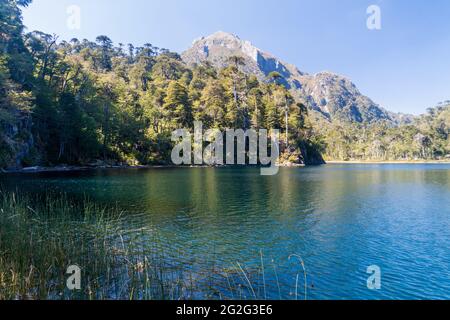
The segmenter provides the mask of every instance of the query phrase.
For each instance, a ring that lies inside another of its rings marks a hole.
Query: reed
[[[73,202],[62,196],[48,196],[38,199],[21,196],[16,193],[0,193],[0,299],[178,299],[184,295],[188,286],[183,279],[181,270],[167,265],[151,229],[129,230],[124,228],[122,213],[117,209],[112,208],[105,209],[89,201]],[[82,289],[78,291],[69,290],[66,285],[69,276],[65,273],[70,265],[76,265],[81,268]],[[155,244],[151,250],[142,247],[143,238]]]
[[[0,192],[0,300],[27,299],[33,300],[56,299],[102,300],[106,299],[135,300],[242,299],[267,299],[269,291],[278,291],[280,300],[282,296],[275,263],[274,264],[276,287],[268,288],[262,250],[260,254],[261,266],[247,268],[238,262],[230,262],[231,267],[227,269],[216,267],[216,257],[205,258],[204,266],[211,265],[200,270],[185,263],[175,257],[172,249],[164,246],[153,226],[134,228],[130,227],[130,217],[115,207],[102,207],[87,199],[75,201],[63,195],[29,196],[8,192]],[[69,290],[66,285],[69,275],[65,273],[70,265],[78,265],[81,269],[81,290]],[[295,290],[298,299],[298,275]],[[306,299],[306,271],[305,274],[305,295]],[[166,253],[170,249],[170,258]]]

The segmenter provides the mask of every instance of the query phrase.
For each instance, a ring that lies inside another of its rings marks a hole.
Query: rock
[[[41,171],[42,169],[42,168],[38,166],[33,166],[35,167],[26,167],[21,169],[21,171],[26,172],[34,172]]]
[[[87,165],[89,167],[105,167],[107,166],[106,162],[105,162],[101,160],[97,160],[93,162],[92,162]]]

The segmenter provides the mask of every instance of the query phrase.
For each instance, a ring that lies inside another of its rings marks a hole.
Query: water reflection
[[[8,189],[18,189],[29,192],[65,192],[74,197],[83,197],[87,194],[97,202],[107,204],[115,203],[128,212],[129,223],[155,226],[168,251],[192,269],[209,268],[212,260],[216,267],[226,268],[237,262],[250,268],[259,268],[262,251],[268,269],[266,277],[270,287],[269,297],[278,298],[277,280],[280,285],[282,298],[291,298],[299,264],[288,260],[290,254],[300,254],[305,261],[308,273],[309,297],[315,299],[335,298],[360,299],[427,298],[450,298],[450,205],[450,165],[333,165],[312,168],[283,168],[277,176],[260,176],[258,168],[200,168],[100,171],[72,173],[1,176],[1,184]],[[366,268],[372,264],[380,265],[383,274],[382,291],[369,291],[366,286]],[[272,268],[276,263],[278,275]]]

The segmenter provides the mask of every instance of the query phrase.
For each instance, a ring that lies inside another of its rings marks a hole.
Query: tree
[[[233,82],[233,91],[234,103],[236,108],[239,109],[238,92],[239,71],[240,66],[244,66],[245,62],[244,58],[241,56],[232,56],[229,58],[230,64],[231,62],[234,66],[228,70],[232,71],[230,72]]]
[[[282,77],[282,76],[279,72],[273,71],[268,74],[267,78],[270,84],[271,83],[278,84],[279,79],[283,78]]]
[[[289,146],[289,118],[290,110],[295,101],[291,94],[287,91],[285,91],[284,94],[284,103],[285,123],[285,145],[287,149]]]
[[[226,94],[224,88],[217,80],[213,80],[208,83],[204,89],[201,94],[201,98],[200,102],[201,108],[198,113],[197,119],[201,120],[210,127],[215,128],[223,128],[225,125],[224,121],[225,117],[225,111],[224,106],[227,102]]]
[[[263,91],[258,87],[254,87],[249,91],[248,96],[248,102],[251,108],[251,119],[252,125],[255,129],[259,130],[260,128],[264,123],[264,108],[262,107],[263,103]]]
[[[96,38],[96,42],[99,44],[101,52],[100,64],[101,68],[106,69],[104,70],[110,71],[112,68],[112,55],[113,43],[109,37],[102,35]]]
[[[177,81],[171,81],[168,87],[167,91],[167,95],[164,101],[164,108],[166,111],[167,116],[170,120],[171,124],[171,128],[176,128],[178,124],[184,127],[188,127],[192,126],[193,117],[192,116],[192,110],[188,98],[188,93],[186,88]]]

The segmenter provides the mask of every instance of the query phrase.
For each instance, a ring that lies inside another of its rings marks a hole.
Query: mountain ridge
[[[381,121],[387,121],[394,124],[410,123],[414,116],[394,113],[383,108],[368,97],[362,94],[356,86],[349,78],[330,71],[324,71],[313,74],[309,74],[300,70],[294,65],[283,61],[270,53],[256,47],[249,41],[243,40],[237,35],[223,31],[219,31],[210,35],[194,40],[191,47],[181,54],[183,61],[190,66],[207,62],[211,63],[215,68],[223,68],[229,65],[229,58],[233,56],[239,56],[243,58],[241,69],[244,73],[256,75],[261,81],[267,81],[267,76],[272,72],[277,72],[282,76],[281,83],[287,87],[298,100],[304,104],[311,110],[330,121],[341,121],[363,123],[371,123]]]

